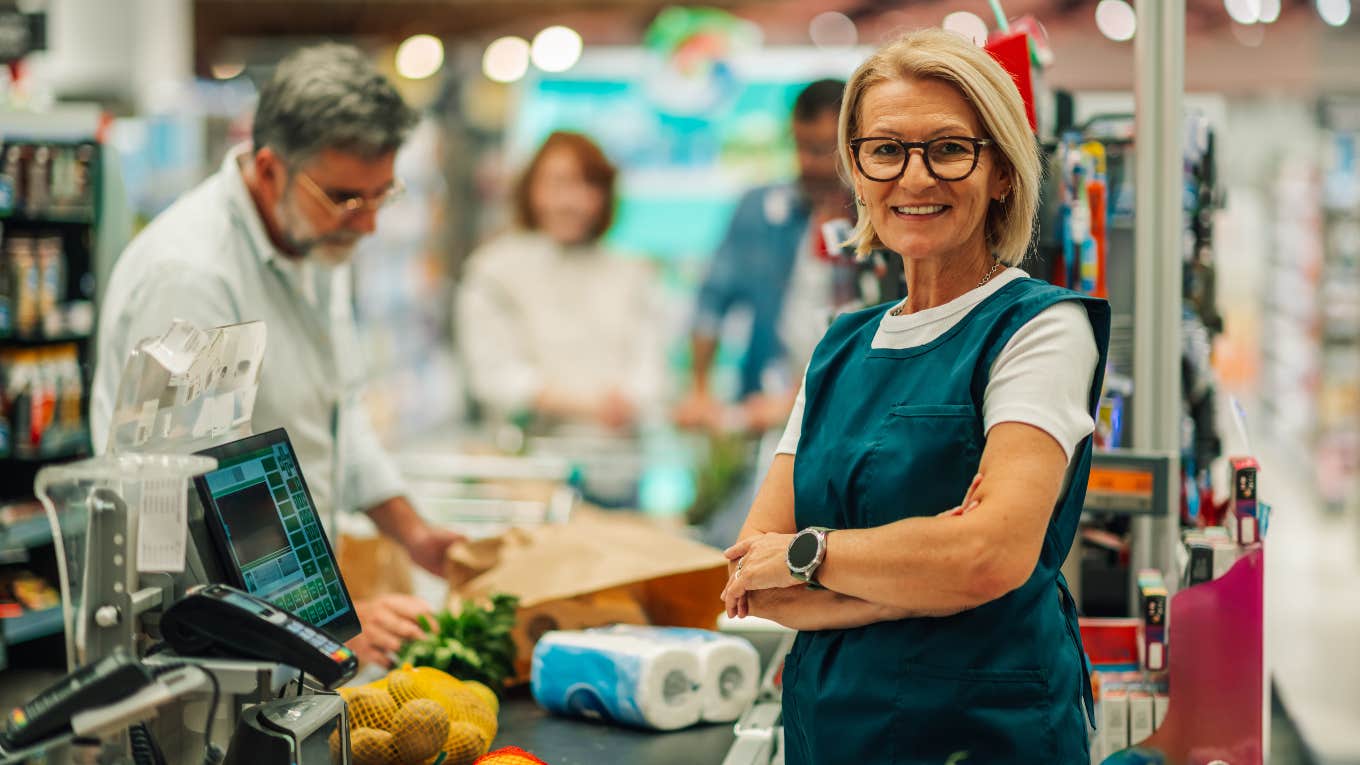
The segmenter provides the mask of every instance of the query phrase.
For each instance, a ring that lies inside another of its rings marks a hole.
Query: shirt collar
[[[224,158],[220,171],[226,191],[228,202],[239,222],[246,230],[251,247],[262,263],[278,262],[288,264],[291,260],[275,246],[269,236],[254,200],[245,182],[241,164],[242,158],[250,156],[250,143],[242,143],[230,149]]]

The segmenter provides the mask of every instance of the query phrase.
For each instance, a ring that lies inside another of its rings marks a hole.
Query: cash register
[[[360,631],[357,615],[293,449],[284,429],[277,429],[198,452],[217,460],[217,468],[194,478],[196,492],[223,581],[294,614],[341,643],[356,637]]]
[[[205,660],[251,659],[295,668],[331,689],[352,678],[358,667],[356,656],[343,643],[360,633],[358,617],[285,430],[277,429],[198,452],[216,462],[216,467],[192,478],[196,496],[190,515],[206,534],[191,535],[199,570],[216,572],[221,581],[192,585],[154,619],[158,653],[153,658],[137,657],[121,647],[81,667],[21,707],[11,711],[0,726],[0,763],[23,760],[49,741],[125,728],[181,694],[201,693],[206,682],[219,694],[218,682]],[[269,752],[330,752],[325,736],[346,721],[344,703],[331,695],[279,700],[243,713],[234,740],[235,762],[284,763],[292,760],[244,756],[258,746]],[[92,495],[115,511],[127,511],[115,495],[97,492]],[[195,682],[185,683],[180,677],[188,667],[196,667]],[[180,683],[173,690],[160,681],[166,676]],[[288,729],[290,719],[307,723],[301,729]],[[307,737],[322,735],[319,747]]]
[[[264,324],[255,322],[203,331],[176,320],[164,336],[143,341],[129,358],[118,388],[107,453],[87,460],[43,467],[34,485],[53,525],[70,674],[17,710],[0,710],[0,765],[27,761],[77,739],[138,762],[218,763],[223,755],[213,744],[213,723],[220,704],[231,739],[231,761],[265,765],[291,765],[306,753],[321,751],[313,737],[347,727],[344,702],[326,691],[352,677],[358,662],[344,643],[359,633],[358,618],[292,447],[282,429],[250,436],[249,429],[265,342]],[[348,747],[340,747],[333,756],[347,764]],[[206,721],[197,701],[210,698]],[[304,687],[299,670],[316,682]],[[286,689],[298,679],[296,696]]]

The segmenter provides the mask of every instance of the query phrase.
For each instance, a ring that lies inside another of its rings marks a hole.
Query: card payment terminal
[[[358,661],[350,649],[289,613],[263,600],[226,585],[212,584],[197,588],[166,611],[161,624],[162,635],[179,656],[252,658],[292,666],[317,679],[328,688],[334,688],[352,678],[358,668]]]

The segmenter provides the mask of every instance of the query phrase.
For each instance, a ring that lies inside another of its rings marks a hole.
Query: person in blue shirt
[[[757,614],[801,631],[783,666],[786,763],[1087,763],[1092,700],[1072,598],[1059,570],[1077,529],[1089,474],[1094,422],[1109,334],[1109,304],[1030,278],[1018,266],[1031,249],[1040,178],[1040,156],[1014,81],[982,48],[943,30],[920,30],[886,45],[863,63],[849,80],[840,118],[838,149],[861,214],[854,239],[860,254],[882,245],[901,255],[908,297],[838,317],[815,349],[781,445],[729,557],[733,564],[723,596],[729,615]]]
[[[758,187],[745,193],[738,203],[725,236],[714,256],[699,290],[691,335],[691,388],[674,413],[681,426],[718,429],[725,406],[713,392],[709,380],[724,319],[736,309],[745,309],[751,316],[750,334],[740,364],[738,397],[747,427],[757,433],[786,419],[796,385],[779,385],[779,379],[796,379],[827,322],[825,316],[853,284],[854,267],[826,256],[819,225],[829,219],[850,217],[850,198],[837,174],[836,135],[843,81],[823,78],[804,87],[794,101],[791,124],[799,171],[796,182]],[[800,315],[801,322],[790,322],[786,310],[791,302],[818,306],[821,316]]]

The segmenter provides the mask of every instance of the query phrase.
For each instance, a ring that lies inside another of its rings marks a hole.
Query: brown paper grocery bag
[[[341,534],[338,544],[337,555],[340,571],[352,600],[365,600],[385,594],[412,594],[413,588],[410,558],[400,544],[383,535],[369,536],[357,536],[349,534]]]
[[[461,543],[450,550],[447,563],[451,610],[458,610],[462,599],[481,599],[496,593],[511,593],[521,598],[515,634],[520,679],[527,679],[533,645],[544,632],[554,629],[577,629],[615,623],[628,623],[713,628],[723,607],[718,597],[727,579],[727,562],[720,551],[661,529],[642,517],[613,513],[577,512],[570,523],[513,530],[497,538]]]

